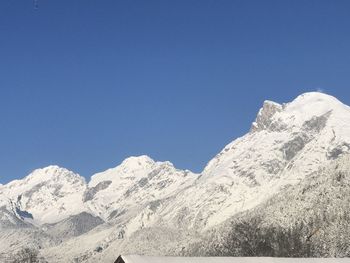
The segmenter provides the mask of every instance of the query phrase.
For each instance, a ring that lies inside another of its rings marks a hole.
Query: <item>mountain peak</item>
[[[338,116],[344,116],[344,110],[348,112],[350,108],[331,95],[319,92],[308,92],[300,95],[290,102],[282,105],[272,101],[264,101],[263,106],[259,111],[256,118],[251,127],[251,132],[255,132],[265,130],[281,130],[283,127],[300,126],[306,121],[318,116],[321,116],[330,112],[334,112]]]
[[[63,167],[61,167],[57,165],[48,165],[48,166],[37,169],[38,170],[39,170],[43,171],[47,173],[51,173],[59,171],[63,171],[63,170],[67,171],[69,170]]]
[[[32,173],[32,174],[39,173],[43,173],[47,175],[51,175],[67,173],[73,173],[73,172],[63,167],[61,167],[57,165],[50,165],[48,166],[34,170]]]
[[[295,100],[300,100],[304,99],[317,101],[321,100],[326,101],[324,100],[333,101],[338,101],[339,103],[339,100],[333,96],[322,92],[314,91],[312,92],[306,92],[298,96]]]
[[[121,166],[127,167],[132,169],[135,168],[139,168],[139,167],[152,165],[156,162],[153,159],[146,155],[143,155],[139,156],[132,156],[125,159],[121,164]]]
[[[287,104],[289,108],[296,108],[298,107],[303,108],[307,107],[309,108],[313,108],[316,110],[321,107],[326,108],[326,110],[330,110],[334,108],[345,106],[345,105],[336,98],[330,95],[324,93],[318,92],[308,92],[300,95],[291,102]]]
[[[25,179],[26,182],[36,183],[45,181],[52,180],[52,179],[57,180],[60,178],[78,178],[83,181],[83,178],[79,175],[65,168],[57,166],[58,165],[49,165],[49,166],[37,169],[30,173]]]

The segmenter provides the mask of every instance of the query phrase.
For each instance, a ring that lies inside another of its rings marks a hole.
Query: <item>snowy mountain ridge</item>
[[[92,176],[89,182],[79,175],[59,166],[51,166],[36,170],[22,180],[17,180],[5,185],[0,185],[0,233],[13,229],[28,228],[40,231],[46,242],[47,235],[54,235],[56,239],[64,233],[71,238],[55,245],[51,244],[42,251],[47,257],[60,258],[59,251],[66,251],[66,257],[77,258],[82,261],[87,257],[100,256],[100,250],[95,251],[96,247],[111,254],[127,245],[128,239],[140,237],[149,229],[155,232],[165,228],[170,232],[181,229],[185,233],[194,233],[199,234],[222,223],[236,214],[255,208],[291,185],[296,185],[308,178],[322,167],[333,162],[350,151],[350,108],[331,96],[316,91],[300,95],[290,103],[281,104],[270,101],[265,101],[248,133],[225,146],[223,150],[209,162],[201,174],[195,174],[190,171],[176,169],[171,162],[156,162],[146,155],[127,158],[118,166]],[[78,227],[78,222],[91,222],[90,226]]]

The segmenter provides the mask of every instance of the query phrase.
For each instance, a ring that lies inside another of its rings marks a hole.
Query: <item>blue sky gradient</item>
[[[199,172],[212,157],[233,139],[246,133],[265,99],[286,103],[303,92],[321,90],[337,97],[345,103],[350,105],[350,1],[296,0],[256,1],[236,0],[150,0],[146,1],[86,0],[66,0],[52,1],[38,0],[39,8],[35,9],[31,0],[1,0],[0,8],[0,183],[23,177],[35,168],[56,164],[70,169],[88,178],[94,173],[117,165],[127,156],[146,154],[157,160],[170,160],[177,167]]]

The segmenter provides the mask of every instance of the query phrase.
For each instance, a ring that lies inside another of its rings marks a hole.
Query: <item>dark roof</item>
[[[283,258],[261,257],[175,257],[153,256],[127,255],[121,255],[114,263],[350,263],[350,258]]]

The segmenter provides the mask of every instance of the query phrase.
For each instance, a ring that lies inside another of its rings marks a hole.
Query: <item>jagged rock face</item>
[[[195,174],[189,171],[178,170],[170,162],[157,162],[146,156],[130,157],[116,167],[94,175],[88,185],[83,178],[65,169],[53,166],[37,170],[25,178],[0,187],[0,226],[3,218],[3,226],[14,227],[23,223],[23,227],[36,228],[45,226],[44,233],[62,239],[65,234],[71,238],[61,244],[45,250],[45,255],[55,260],[62,257],[62,263],[78,255],[81,260],[101,258],[128,246],[128,240],[137,240],[136,247],[143,247],[146,252],[149,244],[141,242],[141,235],[151,237],[151,232],[161,229],[168,229],[166,234],[173,235],[178,239],[188,240],[240,213],[257,207],[290,185],[295,185],[311,177],[319,168],[339,159],[350,152],[350,109],[333,97],[319,93],[305,93],[289,103],[281,105],[270,101],[265,101],[249,133],[227,145],[222,151],[209,162],[201,174]],[[172,235],[158,240],[174,240]],[[66,255],[60,255],[61,251],[66,251]]]
[[[83,201],[86,202],[92,200],[93,200],[94,196],[100,191],[104,190],[113,182],[109,180],[100,182],[95,186],[87,189],[85,193],[84,192],[84,197]]]
[[[272,118],[275,113],[281,111],[283,107],[279,104],[271,101],[265,101],[262,108],[260,110],[255,121],[252,125],[251,130],[253,132],[264,130],[268,130],[269,129],[274,130],[278,127],[280,126],[272,125]]]

